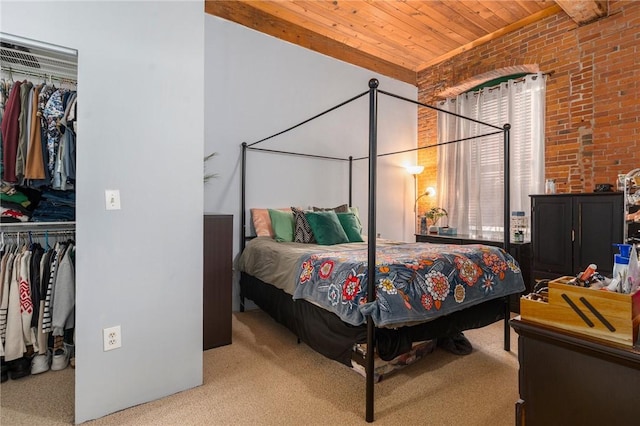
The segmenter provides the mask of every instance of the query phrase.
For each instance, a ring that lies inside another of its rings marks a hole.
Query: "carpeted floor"
[[[249,312],[233,314],[233,344],[203,352],[204,382],[203,386],[118,412],[87,423],[87,425],[310,425],[364,425],[365,379],[343,365],[325,358],[303,344],[297,344],[295,336],[258,309]],[[512,331],[512,351],[503,351],[503,323],[499,322],[484,328],[464,332],[475,348],[470,355],[460,356],[438,349],[417,363],[398,372],[375,385],[375,423],[383,425],[411,424],[432,425],[513,425],[515,420],[514,405],[518,397],[518,367],[516,334]],[[2,383],[1,389],[1,406],[0,425],[67,425],[73,422],[73,369],[62,370]]]

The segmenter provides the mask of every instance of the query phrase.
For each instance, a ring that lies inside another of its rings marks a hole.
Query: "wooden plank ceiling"
[[[606,13],[606,0],[557,0],[455,0],[429,1],[357,0],[308,1],[286,0],[234,1],[206,0],[204,12],[220,17],[321,53],[415,85],[417,72],[465,51],[548,16],[565,11],[580,25]]]

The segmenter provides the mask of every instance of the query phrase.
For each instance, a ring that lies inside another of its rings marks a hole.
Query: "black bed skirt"
[[[295,300],[282,290],[243,272],[240,280],[241,296],[252,301],[276,320],[285,326],[304,342],[316,351],[329,358],[340,362],[350,367],[353,347],[357,343],[366,343],[366,326],[353,326],[345,323],[336,315],[304,300]],[[435,339],[448,336],[454,336],[465,330],[483,327],[504,318],[506,299],[499,298],[455,312],[428,322],[408,327],[401,327],[396,329],[376,328],[376,342],[378,354],[382,360],[390,360],[410,350],[413,342]]]

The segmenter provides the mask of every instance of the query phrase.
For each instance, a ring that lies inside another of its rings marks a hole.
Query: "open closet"
[[[0,105],[1,149],[0,174],[2,178],[0,190],[0,352],[2,363],[3,398],[12,392],[12,382],[23,381],[27,384],[30,376],[51,374],[74,367],[75,291],[75,210],[77,106],[77,51],[0,32]],[[73,393],[73,373],[67,372],[63,379],[72,381],[67,388]]]

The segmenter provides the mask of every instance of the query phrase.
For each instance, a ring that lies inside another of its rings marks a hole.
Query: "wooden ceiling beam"
[[[264,12],[251,6],[252,2],[205,0],[205,12],[275,37],[343,61],[413,85],[417,85],[417,75],[415,71],[375,57],[339,42]]]
[[[556,0],[556,3],[579,25],[583,25],[608,15],[608,0]]]

